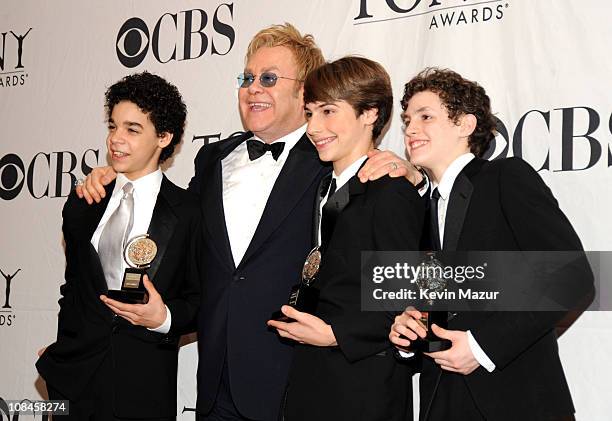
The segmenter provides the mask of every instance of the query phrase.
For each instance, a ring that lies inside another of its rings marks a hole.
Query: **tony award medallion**
[[[445,329],[448,327],[448,312],[444,311],[431,311],[425,312],[421,311],[422,316],[419,321],[425,328],[427,333],[425,338],[419,338],[411,343],[411,348],[418,351],[427,352],[434,352],[449,349],[452,345],[450,341],[436,336],[431,329],[431,325],[435,324]],[[431,292],[442,292],[446,289],[447,283],[443,276],[443,266],[435,257],[435,251],[430,251],[426,253],[427,259],[420,264],[420,276],[416,281],[417,286],[422,290],[427,290]],[[433,299],[429,299],[428,303],[433,306]]]
[[[146,269],[149,268],[157,253],[157,244],[146,234],[131,238],[124,247],[124,259],[129,267],[125,269],[124,275],[120,290],[108,290],[108,297],[125,303],[136,304],[143,304],[148,302],[148,294],[143,283],[143,278],[146,273]]]
[[[316,278],[319,271],[321,260],[321,253],[318,246],[309,253],[303,266],[301,282],[293,286],[287,304],[297,309],[298,311],[313,314],[316,309],[320,291],[311,285]],[[290,322],[295,321],[285,316],[280,310],[272,314],[272,319],[285,322]]]

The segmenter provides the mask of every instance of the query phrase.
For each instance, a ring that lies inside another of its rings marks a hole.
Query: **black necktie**
[[[441,250],[440,235],[439,231],[438,218],[438,202],[440,197],[441,197],[438,191],[438,188],[435,188],[432,193],[430,200],[430,228],[432,243],[432,247],[436,250]]]
[[[348,193],[343,197],[332,198],[337,188],[336,178],[332,178],[327,196],[327,203],[322,207],[321,226],[321,250],[324,251],[329,243],[338,217],[348,202]]]
[[[284,148],[285,144],[284,142],[275,142],[271,144],[264,143],[254,139],[247,140],[247,147],[250,160],[252,161],[257,159],[264,155],[266,152],[270,151],[274,160],[278,160],[278,158],[282,152]]]
[[[328,200],[332,197],[336,190],[337,186],[336,179],[332,177],[332,179],[329,187],[329,191],[328,196],[327,194]]]

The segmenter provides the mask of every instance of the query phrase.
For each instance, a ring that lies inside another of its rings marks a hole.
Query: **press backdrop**
[[[312,33],[329,60],[348,54],[363,55],[381,62],[392,76],[397,108],[382,146],[403,153],[398,104],[403,84],[425,66],[449,67],[482,84],[488,91],[501,128],[492,157],[514,155],[525,158],[549,184],[588,250],[611,250],[612,240],[611,155],[612,125],[612,58],[610,54],[612,5],[604,0],[343,0],[280,1],[214,0],[198,1],[126,0],[91,1],[69,0],[2,0],[0,10],[0,268],[5,275],[0,282],[0,360],[0,396],[4,399],[40,399],[44,389],[35,369],[36,350],[55,340],[58,295],[65,263],[62,246],[61,209],[74,180],[95,166],[105,164],[103,94],[107,87],[128,73],[146,70],[160,74],[179,86],[190,111],[184,143],[166,174],[184,187],[193,173],[193,158],[201,146],[242,130],[237,108],[236,75],[242,70],[244,53],[251,37],[260,29],[274,23],[291,22],[304,32]],[[609,313],[591,312],[582,316],[560,339],[560,351],[575,402],[578,420],[606,420],[612,412],[612,401],[606,396],[612,373],[612,318]],[[180,408],[194,408],[197,355],[193,343],[182,348],[178,391]],[[11,278],[8,301],[3,291]],[[192,419],[191,411],[180,419]]]

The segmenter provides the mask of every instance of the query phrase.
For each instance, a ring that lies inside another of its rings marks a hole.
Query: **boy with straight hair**
[[[385,177],[362,184],[357,176],[391,117],[393,98],[389,76],[380,64],[362,57],[349,56],[321,66],[307,76],[304,86],[304,97],[308,136],[322,161],[332,163],[333,173],[323,179],[315,206],[321,215],[314,237],[320,237],[321,265],[319,274],[313,285],[320,290],[319,305],[313,315],[288,306],[282,306],[283,313],[295,322],[268,321],[269,325],[276,328],[281,336],[297,342],[286,394],[284,416],[287,421],[336,420],[402,421],[412,417],[411,363],[396,361],[388,337],[388,328],[396,313],[382,311],[368,312],[361,310],[361,251],[418,250],[424,216],[424,204],[415,187],[404,178]]]

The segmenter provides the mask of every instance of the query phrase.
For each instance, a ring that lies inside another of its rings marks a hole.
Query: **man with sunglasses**
[[[291,287],[298,279],[305,258],[313,244],[314,201],[320,180],[332,170],[320,162],[316,151],[306,136],[303,96],[303,82],[307,74],[325,62],[311,35],[302,35],[290,24],[270,26],[256,34],[249,44],[244,72],[239,77],[239,109],[243,125],[249,132],[202,147],[195,160],[195,174],[188,189],[200,195],[204,222],[203,273],[198,333],[199,358],[197,411],[200,420],[277,420],[285,388],[294,345],[280,340],[273,329],[267,328],[266,323],[272,313],[286,303]],[[363,181],[387,174],[417,178],[403,161],[390,152],[381,152],[374,156],[360,174]],[[89,202],[98,198],[104,170],[94,170],[81,192]]]

